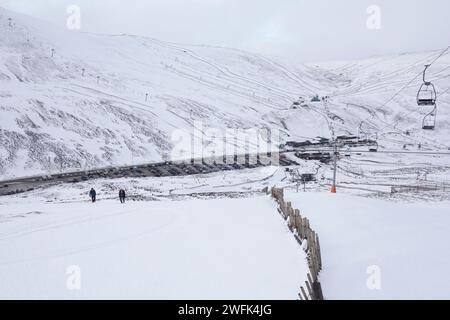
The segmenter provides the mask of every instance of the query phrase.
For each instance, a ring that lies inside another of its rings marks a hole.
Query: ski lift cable
[[[406,117],[414,113],[418,113],[420,112],[419,109],[415,108],[403,116],[404,117]],[[438,98],[443,95],[450,91],[450,88],[447,89],[447,90],[440,94],[435,97]],[[395,125],[393,127],[392,124],[388,124],[384,127],[379,130],[381,131],[385,129],[390,126],[391,126],[396,129],[397,129]],[[446,145],[440,144],[443,146],[447,147]],[[433,108],[435,109],[437,108]],[[436,110],[432,110],[434,111]]]
[[[450,93],[450,88],[448,88],[448,89],[438,95],[437,94],[437,98],[438,98],[448,93],[449,91]]]
[[[378,111],[385,106],[391,101],[414,81],[421,75],[423,75],[423,70],[422,72],[418,74],[410,81],[404,86],[386,102],[380,107],[375,110],[376,113]],[[444,55],[448,54],[450,47],[449,45],[448,47],[443,50],[429,65],[429,67],[431,66]],[[391,127],[400,132],[403,132],[394,125],[390,123],[384,121],[387,125],[378,130],[378,132],[384,131],[386,128]],[[419,112],[415,109],[405,115],[405,117],[413,113],[417,112]],[[440,145],[445,147],[448,148],[448,146],[439,143]],[[367,121],[370,117],[367,117],[363,122]]]
[[[423,141],[420,141],[412,137],[405,134],[404,130],[400,129],[394,124],[389,123],[385,121],[381,120],[381,121],[385,123],[386,125],[377,131],[381,136],[384,132],[379,133],[381,132],[379,131],[383,131],[387,128],[390,127],[409,140],[418,143],[424,143]],[[422,136],[419,136],[423,139],[429,141],[429,143],[425,143],[428,147],[429,146],[434,143],[434,147],[437,145],[441,146],[441,147],[446,149],[450,149],[450,146],[440,143],[426,137]],[[405,115],[405,117],[415,112],[419,112],[416,110],[414,110]]]
[[[396,97],[405,89],[415,81],[419,76],[423,75],[423,71],[419,73],[405,85],[392,96],[384,103],[379,107],[375,109],[374,113],[382,109]],[[450,46],[449,46],[443,50],[429,65],[430,67],[438,60],[443,56],[449,52]],[[366,119],[361,122],[363,122],[367,121],[370,117],[367,117]]]
[[[403,130],[396,127],[396,125],[393,125],[381,119],[378,119],[382,122],[386,124],[386,126],[382,128],[383,130],[389,127],[390,127],[398,133],[404,136],[404,137],[412,142],[419,144],[420,143],[422,144],[425,142],[417,140],[412,137],[405,134]],[[379,140],[383,140],[382,135],[383,137],[383,133],[388,133],[386,132],[381,132],[382,130],[378,127],[368,121],[363,122],[369,127],[375,129],[371,131],[370,130],[371,134],[377,134],[379,138]],[[436,143],[436,142],[425,137],[421,137],[424,139],[430,141],[430,143],[425,143],[427,146],[435,148],[437,144],[438,145],[445,148],[449,148],[447,146],[440,143]],[[433,145],[435,146],[431,146],[431,143],[435,144]],[[360,123],[361,127],[363,123]]]
[[[406,67],[401,68],[391,72],[383,76],[384,78],[394,76],[399,76],[397,75],[403,73],[411,69],[412,69],[417,66],[420,62],[422,65],[424,61],[428,61],[428,60],[436,55],[436,53],[433,53],[433,54],[426,57],[416,61],[412,64]],[[364,83],[359,84],[360,88],[357,93],[360,93],[368,90],[367,86],[372,86],[378,83],[379,83],[379,79],[378,79],[374,81],[368,81]],[[337,94],[334,96],[341,96],[344,94]],[[366,68],[361,69],[364,70],[368,68]]]
[[[448,93],[449,91],[450,93],[450,88],[449,88],[444,91],[436,95],[436,99]],[[420,111],[416,108],[415,108],[405,115],[406,116],[407,116],[413,113],[417,113]],[[448,68],[450,68],[449,66]]]
[[[429,147],[436,148],[436,146],[440,146],[442,148],[450,149],[450,147],[447,146],[443,144],[430,139],[426,137],[421,136],[422,139],[430,141],[429,142],[429,143],[422,141],[417,140],[410,136],[404,133],[405,130],[400,129],[396,127],[396,124],[392,124],[385,121],[381,119],[378,120],[386,124],[386,126],[382,128],[383,130],[389,127],[391,127],[397,132],[412,142],[419,144],[424,144]],[[369,121],[366,120],[365,122],[361,122],[359,126],[360,128],[365,123],[367,127],[375,129],[370,131],[371,134],[377,134],[379,140],[384,140],[383,135],[383,133],[379,127]],[[412,111],[417,113],[417,110]],[[411,111],[409,114],[412,113]],[[369,132],[368,130],[366,133]]]
[[[383,138],[381,138],[382,134],[381,129],[377,126],[366,119],[364,122],[360,122],[358,129],[359,133],[363,133],[365,135],[372,135],[370,136],[376,135],[378,141],[378,139],[383,140]],[[426,146],[435,148],[437,144],[441,146],[441,147],[448,148],[447,146],[436,142],[429,139],[425,137],[421,137],[424,139],[430,141],[430,144],[425,142]],[[404,134],[403,130],[399,129],[394,125],[392,125],[389,123],[381,119],[378,120],[388,125],[382,128],[384,129],[390,126],[396,131],[401,134],[404,135]],[[406,135],[405,134],[405,138],[406,138],[412,142],[419,144],[424,144],[424,142],[422,141],[417,140],[410,136]],[[366,124],[366,127],[375,129],[373,130],[362,130],[363,123],[364,124]],[[431,146],[431,141],[435,145]]]

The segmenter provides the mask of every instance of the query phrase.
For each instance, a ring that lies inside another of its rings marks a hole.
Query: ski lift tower
[[[333,181],[331,189],[331,193],[337,193],[336,179],[337,173],[337,165],[338,151],[338,147],[336,139],[334,142],[333,151]]]

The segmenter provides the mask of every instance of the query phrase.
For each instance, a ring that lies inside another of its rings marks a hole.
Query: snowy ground
[[[339,186],[337,195],[331,195],[325,182],[308,184],[305,192],[296,193],[289,175],[283,168],[269,167],[256,169],[183,177],[146,178],[106,180],[102,179],[74,184],[64,184],[7,197],[0,197],[0,268],[1,298],[145,298],[193,299],[202,298],[296,299],[299,286],[304,283],[307,271],[305,256],[277,213],[274,202],[259,193],[264,186],[288,186],[287,198],[308,218],[320,237],[324,267],[320,277],[326,299],[425,299],[450,297],[450,261],[446,254],[450,249],[450,202],[422,193],[392,195],[362,182],[356,189]],[[66,290],[66,267],[78,264],[82,271],[82,291]],[[381,290],[369,290],[366,285],[368,277],[367,267],[377,265],[381,271]],[[130,198],[126,205],[119,205],[117,195],[119,188],[126,188]],[[94,205],[87,201],[87,193],[92,185],[97,189],[99,202]]]
[[[392,154],[381,151],[449,152],[450,98],[448,87],[450,54],[445,54],[431,66],[427,77],[437,86],[439,106],[436,131],[421,130],[423,117],[430,111],[425,107],[418,108],[415,99],[424,64],[434,62],[442,50],[371,58],[360,61],[332,62],[310,65],[286,62],[238,50],[203,46],[185,46],[137,36],[112,36],[67,32],[25,16],[0,9],[0,26],[4,32],[0,38],[0,179],[111,165],[137,164],[169,158],[173,147],[172,134],[180,129],[192,131],[196,121],[215,129],[269,128],[280,130],[281,142],[310,140],[319,137],[354,135],[378,140],[379,153],[344,154],[337,164],[338,195],[331,197],[328,192],[333,172],[330,166],[314,161],[299,161],[298,173],[315,173],[318,181],[305,186],[307,193],[290,194],[297,207],[309,218],[322,239],[324,269],[321,278],[326,298],[449,298],[450,286],[448,251],[450,187],[449,155]],[[55,186],[0,199],[0,297],[33,297],[89,298],[96,297],[155,298],[294,298],[305,275],[305,258],[274,211],[273,203],[257,194],[264,186],[295,187],[292,175],[283,168],[269,168],[184,177],[102,180]],[[65,288],[66,267],[78,263],[82,269],[82,291],[70,291]],[[382,272],[382,291],[368,291],[366,285],[368,265],[378,265]],[[436,187],[436,191],[390,194],[393,186]],[[132,202],[120,207],[115,199],[119,188],[126,188]],[[85,202],[87,191],[92,185],[98,190],[99,201],[95,206]],[[308,102],[313,94],[329,97],[328,101],[313,103]],[[298,108],[291,107],[300,95],[307,101]],[[209,137],[202,131],[196,139]]]
[[[311,224],[320,236],[324,268],[320,276],[324,293],[326,299],[450,299],[450,259],[448,254],[450,250],[450,201],[432,203],[426,202],[405,203],[365,198],[343,193],[334,195],[322,192],[296,193],[292,191],[287,193],[287,199],[292,200],[294,207],[299,208],[302,214],[310,218]],[[381,273],[381,290],[369,290],[366,284],[370,275],[366,272],[369,266],[378,266]]]
[[[101,200],[95,204],[80,199],[69,203],[48,203],[37,197],[8,199],[4,197],[0,199],[0,298],[48,298],[79,299],[83,298],[194,299],[296,299],[299,287],[306,279],[307,268],[306,257],[277,213],[273,202],[265,196],[255,196],[250,198],[171,201],[132,201],[124,205],[112,200]],[[66,273],[68,267],[73,265],[81,267],[81,290],[68,290],[66,286],[69,277]]]

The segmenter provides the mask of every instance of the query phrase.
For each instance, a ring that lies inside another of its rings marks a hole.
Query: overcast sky
[[[51,22],[64,28],[66,24],[67,16],[66,10],[68,5],[79,5],[81,12],[81,31],[118,34],[125,33],[149,36],[163,40],[185,43],[215,45],[238,48],[266,54],[292,58],[301,61],[316,61],[361,58],[381,54],[428,50],[444,48],[450,44],[450,0],[232,0],[0,0],[0,7],[32,15]],[[377,5],[380,10],[380,29],[370,29],[367,25],[368,18],[372,27],[377,27],[377,11],[366,12],[371,5]]]

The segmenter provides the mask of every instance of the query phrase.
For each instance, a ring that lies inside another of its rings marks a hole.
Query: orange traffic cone
[[[331,193],[337,193],[337,190],[335,185],[334,184],[331,188]]]

